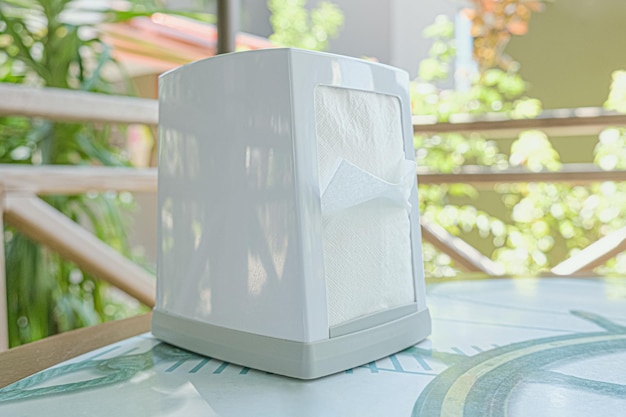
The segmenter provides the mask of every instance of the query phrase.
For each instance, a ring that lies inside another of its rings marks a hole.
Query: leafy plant
[[[594,162],[604,170],[621,169],[626,169],[626,129],[613,127],[604,130],[600,133],[598,142],[594,150]],[[622,213],[621,208],[626,207],[626,184],[619,182],[603,183],[600,191],[603,198],[596,203],[601,211],[599,213],[607,224],[605,230],[613,230],[623,226]],[[626,113],[626,70],[618,70],[613,72],[608,98],[604,105],[609,110]],[[626,254],[622,253],[610,260],[600,269],[601,273],[626,275]]]
[[[323,1],[315,8],[308,12],[305,7],[306,0],[268,0],[268,7],[272,14],[270,19],[274,32],[269,39],[278,45],[321,51],[327,48],[329,40],[337,34],[343,23],[343,15],[338,7],[331,2]]]
[[[610,110],[615,110],[619,112],[626,113],[626,70],[619,70],[613,72],[612,76],[612,80],[610,88],[609,95],[605,103],[605,107]]]
[[[110,84],[103,76],[104,69],[113,62],[107,49],[95,36],[95,32],[87,26],[72,23],[70,19],[78,4],[72,0],[7,0],[0,5],[0,81],[88,91],[110,92]],[[44,247],[41,247],[9,227],[5,233],[10,346],[14,346],[59,332],[129,314],[134,309],[114,298],[109,287]],[[109,144],[110,128],[78,123],[62,123],[17,117],[0,118],[0,162],[37,165],[44,164],[65,164],[122,166],[129,165],[126,156]],[[50,196],[44,200],[75,221],[79,221],[93,230],[94,234],[125,254],[130,254],[121,213],[122,209],[132,207],[132,197],[128,194],[104,194],[106,195]]]
[[[473,56],[479,67],[483,71],[496,67],[507,69],[518,64],[505,53],[505,48],[512,36],[527,34],[528,26],[532,12],[542,11],[544,7],[544,1],[522,0],[471,0],[472,7],[464,10],[465,16],[470,19],[472,24],[471,31],[474,41]]]
[[[420,206],[423,217],[442,225],[450,232],[478,244],[485,254],[504,266],[507,274],[535,274],[546,270],[615,229],[626,226],[626,219],[618,214],[626,202],[626,188],[621,183],[605,182],[588,186],[542,183],[499,184],[490,191],[497,206],[481,204],[485,197],[485,193],[465,184],[420,186]],[[533,117],[541,110],[541,102],[523,95],[527,87],[518,73],[519,64],[512,62],[502,65],[496,60],[482,63],[467,92],[438,87],[440,82],[447,79],[455,52],[453,37],[453,24],[445,17],[440,17],[424,34],[434,40],[429,56],[420,66],[419,78],[412,84],[412,103],[414,114],[432,115],[445,122],[454,114],[466,113],[479,115],[490,112],[503,112],[512,117]],[[482,165],[502,169],[517,166],[533,171],[560,169],[560,156],[543,132],[533,130],[521,133],[508,149],[501,149],[501,142],[487,140],[478,134],[469,135],[447,134],[415,137],[416,157],[419,165],[441,172],[456,172],[466,165]],[[594,154],[596,163],[606,169],[626,166],[626,136],[622,129],[608,129],[601,134]],[[427,245],[424,254],[427,273],[433,276],[453,275],[457,273],[450,258]],[[621,73],[616,73],[607,105],[615,109],[621,109],[623,94]],[[626,257],[622,256],[608,262],[603,272],[625,272]],[[508,4],[525,2],[507,0]],[[485,45],[477,40],[474,45]],[[489,0],[481,3],[496,3]]]

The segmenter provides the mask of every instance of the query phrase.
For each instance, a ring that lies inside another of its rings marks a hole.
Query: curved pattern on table
[[[483,352],[471,357],[443,356],[444,361],[453,362],[451,366],[436,377],[422,392],[414,406],[412,416],[499,417],[506,417],[507,402],[514,388],[524,381],[571,386],[584,390],[620,398],[626,397],[626,385],[584,379],[545,370],[547,366],[563,360],[573,361],[626,350],[626,328],[603,317],[589,312],[571,311],[571,314],[592,322],[607,331],[601,332],[581,333],[536,339],[508,345]],[[425,354],[427,350],[413,347],[412,350]]]
[[[93,358],[81,362],[68,364],[46,370],[10,385],[0,390],[0,402],[25,399],[56,394],[74,392],[123,382],[128,380],[140,372],[154,367],[155,364],[163,360],[201,358],[200,356],[164,343],[158,343],[149,350],[143,353],[118,356],[109,359],[97,360]],[[33,388],[57,377],[69,375],[83,370],[91,370],[103,375],[96,378],[74,382]]]

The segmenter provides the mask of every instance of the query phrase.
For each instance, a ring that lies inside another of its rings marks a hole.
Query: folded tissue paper
[[[304,379],[317,378],[367,363],[411,346],[430,334],[430,319],[425,300],[416,180],[407,74],[395,68],[357,59],[323,53],[279,48],[221,55],[189,64],[162,75],[159,86],[159,241],[157,271],[157,300],[151,328],[157,337],[174,345],[243,366]]]

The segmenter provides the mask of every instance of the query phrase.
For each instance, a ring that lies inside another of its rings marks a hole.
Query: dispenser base
[[[301,379],[313,379],[339,372],[379,359],[411,346],[427,337],[431,331],[431,321],[428,309],[413,313],[395,320],[366,329],[316,342],[307,343],[268,337],[221,327],[154,309],[152,321],[152,332],[157,338],[179,347],[220,360],[264,371]]]

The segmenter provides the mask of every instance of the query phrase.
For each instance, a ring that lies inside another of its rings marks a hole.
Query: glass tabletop
[[[626,405],[626,279],[517,278],[442,282],[429,285],[427,297],[433,320],[433,334],[426,341],[378,361],[313,381],[303,381],[262,372],[194,354],[161,342],[148,333],[102,348],[43,371],[0,390],[0,416],[189,416],[193,415],[212,416],[454,416],[473,417],[496,416],[623,416]]]

